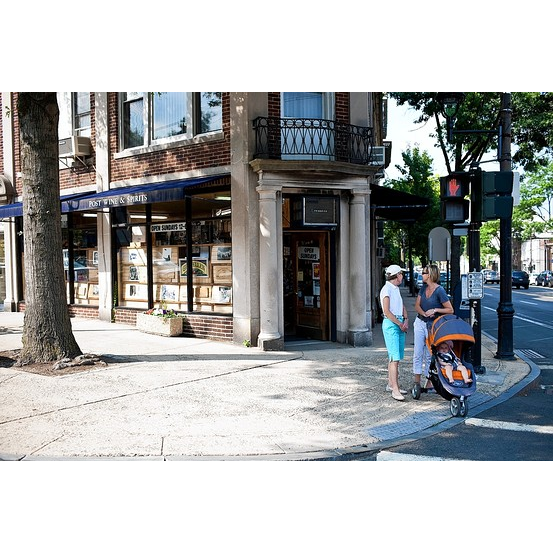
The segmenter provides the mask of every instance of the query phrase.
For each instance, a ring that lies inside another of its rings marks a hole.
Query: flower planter
[[[138,313],[136,320],[136,325],[139,331],[147,333],[164,336],[178,336],[182,334],[183,330],[183,318],[181,317],[166,318],[158,316],[141,313]]]

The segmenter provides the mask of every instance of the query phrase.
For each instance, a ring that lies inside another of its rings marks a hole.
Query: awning
[[[421,218],[431,205],[429,199],[383,186],[376,185],[372,185],[370,198],[371,202],[371,208],[376,216],[386,219],[401,222],[412,223]]]
[[[65,213],[77,211],[90,211],[110,207],[120,207],[166,201],[172,201],[184,199],[184,189],[193,186],[207,183],[218,179],[225,175],[200,177],[168,182],[117,188],[97,193],[80,193],[61,196],[61,212]],[[23,212],[22,202],[0,206],[0,218],[22,216]]]
[[[8,218],[11,217],[22,216],[22,202],[17,202],[9,204],[0,205],[0,219]]]
[[[61,209],[63,213],[77,211],[88,211],[112,207],[120,207],[170,201],[182,200],[185,196],[184,189],[193,186],[210,182],[220,178],[224,175],[217,175],[187,179],[183,180],[118,188],[93,194],[89,194],[72,199],[62,199]]]

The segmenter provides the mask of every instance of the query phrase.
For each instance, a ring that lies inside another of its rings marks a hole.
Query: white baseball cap
[[[390,266],[386,268],[385,272],[387,276],[395,275],[403,271],[405,271],[406,270],[398,265],[390,265]]]

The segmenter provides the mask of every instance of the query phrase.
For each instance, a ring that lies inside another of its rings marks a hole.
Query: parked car
[[[526,271],[518,270],[513,270],[512,273],[512,286],[516,286],[517,289],[520,289],[522,286],[525,290],[529,288],[529,275]]]
[[[536,280],[536,284],[539,286],[544,286],[553,287],[553,272],[548,270],[540,272]]]
[[[423,277],[422,273],[418,273],[417,277],[415,281],[415,289],[417,292],[422,288],[423,282]]]
[[[536,285],[537,283],[537,278],[539,274],[540,273],[533,272],[531,273],[529,273],[529,281],[531,285]]]
[[[491,283],[495,283],[499,284],[500,280],[500,277],[498,272],[493,270],[484,270],[486,271],[482,271],[483,275],[484,284]]]

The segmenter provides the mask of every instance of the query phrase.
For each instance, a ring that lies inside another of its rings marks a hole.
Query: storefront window
[[[185,216],[185,201],[150,204],[151,213],[149,222],[146,206],[135,207],[128,215],[130,232],[129,243],[120,245],[117,256],[118,262],[118,305],[143,309],[165,303],[169,307],[181,312],[232,313],[232,266],[230,200],[229,196],[219,196],[212,193],[194,197],[190,201],[191,217],[187,220]],[[151,255],[148,245],[148,231],[151,238]],[[189,239],[192,243],[189,257]],[[192,283],[187,279],[192,273]]]
[[[98,287],[98,259],[96,213],[75,213],[68,215],[63,215],[62,220],[63,259],[68,303],[83,305],[98,305],[99,292]]]

